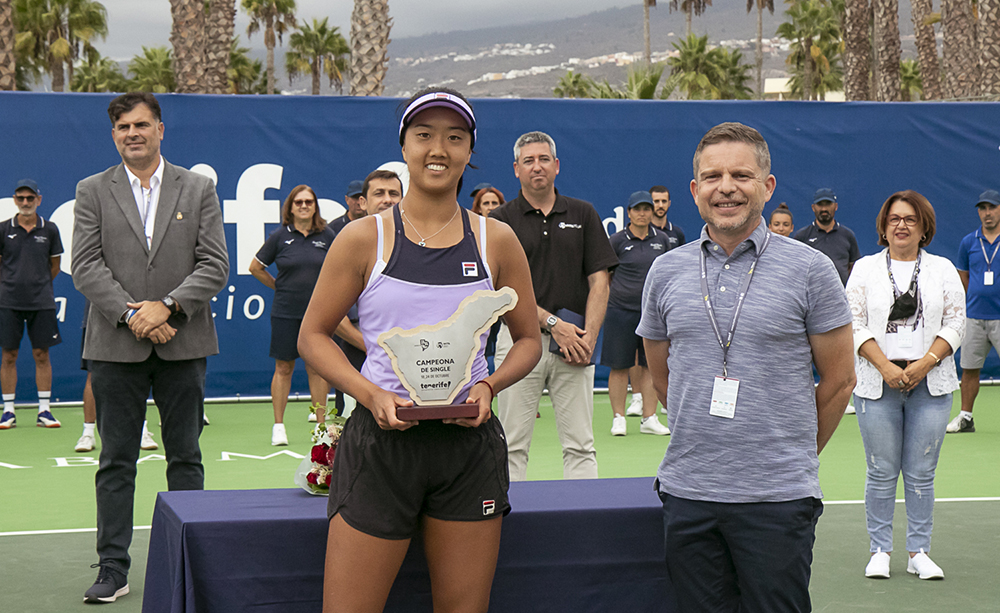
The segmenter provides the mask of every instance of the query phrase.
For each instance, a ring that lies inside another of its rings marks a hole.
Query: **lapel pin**
[[[183,214],[180,212],[178,212],[176,216],[177,221],[178,220],[182,220],[183,218]]]

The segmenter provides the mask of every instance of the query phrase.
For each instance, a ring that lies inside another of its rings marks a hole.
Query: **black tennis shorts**
[[[445,521],[475,521],[494,519],[510,512],[507,494],[509,483],[506,440],[499,419],[494,416],[476,429],[429,420],[404,431],[381,429],[368,409],[358,405],[347,422],[335,455],[328,505],[328,518],[340,514],[346,523],[355,529],[378,538],[396,540],[411,538],[419,532],[421,515]]]

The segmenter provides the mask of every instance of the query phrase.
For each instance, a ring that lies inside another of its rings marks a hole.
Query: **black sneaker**
[[[127,576],[107,565],[95,564],[90,568],[100,567],[99,574],[94,584],[85,593],[84,602],[98,604],[114,602],[118,598],[129,593],[129,587],[127,581]]]

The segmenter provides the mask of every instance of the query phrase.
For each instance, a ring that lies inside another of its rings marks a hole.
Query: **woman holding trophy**
[[[298,347],[303,359],[334,385],[360,402],[345,427],[336,450],[328,508],[330,520],[324,590],[324,611],[382,611],[412,537],[422,534],[430,574],[434,611],[487,611],[499,545],[502,518],[509,510],[506,442],[498,419],[492,418],[492,398],[532,370],[542,352],[528,262],[514,233],[506,224],[463,210],[456,198],[476,140],[476,119],[470,104],[459,92],[440,88],[420,92],[404,104],[398,135],[411,180],[403,200],[390,209],[348,225],[332,244],[301,328]],[[361,373],[355,371],[330,337],[353,303],[357,302],[368,358]],[[500,369],[489,376],[483,351],[489,327],[502,314],[516,342]]]

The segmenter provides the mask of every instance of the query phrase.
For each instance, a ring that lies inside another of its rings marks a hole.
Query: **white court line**
[[[66,529],[54,530],[25,531],[7,532],[0,532],[0,537],[9,536],[42,535],[62,534],[83,533],[96,533],[97,529],[95,528]],[[150,530],[151,526],[134,526],[132,530]]]
[[[96,528],[82,528],[80,529],[46,530],[34,531],[0,532],[0,537],[9,536],[44,535],[96,532]],[[1000,501],[1000,497],[960,497],[956,498],[939,498],[935,499],[935,503],[950,502],[991,502]],[[863,505],[865,500],[824,501],[824,505]],[[152,526],[134,526],[132,530],[150,530]],[[895,503],[904,503],[905,499],[897,499]]]

